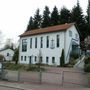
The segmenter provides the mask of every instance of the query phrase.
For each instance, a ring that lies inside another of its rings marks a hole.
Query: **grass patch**
[[[38,68],[38,66],[36,65],[28,65],[20,64],[16,64],[8,62],[6,63],[4,63],[4,69],[11,70],[17,70],[21,69],[19,70],[32,71],[39,71],[41,69],[42,71],[46,71],[45,70],[44,68]]]

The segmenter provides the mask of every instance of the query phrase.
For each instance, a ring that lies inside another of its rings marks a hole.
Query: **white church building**
[[[70,58],[70,53],[72,52],[73,46],[76,48],[74,48],[77,52],[77,53],[79,52],[79,48],[78,45],[79,47],[80,42],[79,33],[75,24],[76,23],[68,23],[60,25],[59,25],[47,27],[46,28],[42,28],[33,30],[27,31],[20,35],[20,39],[19,54],[19,63],[24,64],[30,64],[28,63],[33,64],[38,63],[39,59],[38,61],[39,54],[41,59],[41,60],[43,64],[54,65],[60,65],[60,59],[62,51],[64,48],[65,62],[66,63],[68,63]],[[75,47],[76,45],[77,47]]]

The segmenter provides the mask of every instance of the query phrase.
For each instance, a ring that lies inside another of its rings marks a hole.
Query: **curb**
[[[9,85],[0,84],[0,86],[5,87],[16,89],[21,90],[31,90],[33,89],[29,89],[18,87],[20,86],[17,87]]]

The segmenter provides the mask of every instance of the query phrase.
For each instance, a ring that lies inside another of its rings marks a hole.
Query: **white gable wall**
[[[69,55],[66,55],[69,53],[70,54],[68,50],[70,49],[71,52],[72,48],[72,42],[73,40],[75,42],[79,45],[80,45],[80,41],[79,34],[75,27],[76,26],[73,26],[69,28],[66,32],[66,37],[65,44],[66,42],[65,49],[65,54],[66,58],[65,56],[65,62],[68,63],[69,61]],[[69,34],[69,30],[70,31],[72,32],[72,36],[70,38]],[[76,39],[76,33],[78,37]],[[70,45],[71,43],[71,47]],[[71,41],[71,40],[72,40],[72,41]]]

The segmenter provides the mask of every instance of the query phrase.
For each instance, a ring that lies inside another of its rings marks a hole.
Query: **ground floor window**
[[[37,57],[35,55],[35,63],[37,61]]]
[[[40,63],[44,62],[43,61],[41,56],[40,59]]]
[[[29,56],[29,64],[33,63],[32,62],[32,58],[33,57]]]
[[[49,57],[46,57],[46,63],[47,65],[49,61]]]
[[[24,56],[24,61],[26,61],[26,56]]]
[[[23,61],[23,56],[21,56],[21,61]]]
[[[55,57],[52,57],[52,63],[55,63]]]

